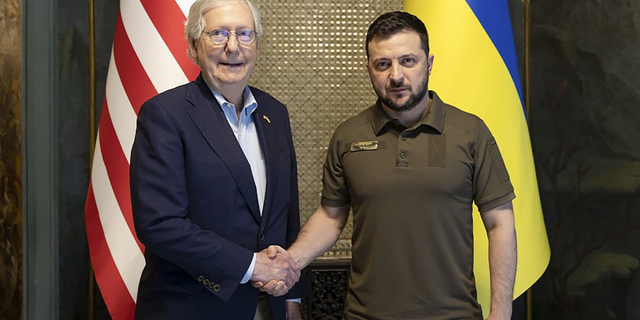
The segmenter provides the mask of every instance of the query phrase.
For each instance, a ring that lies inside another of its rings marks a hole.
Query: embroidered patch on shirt
[[[384,142],[374,141],[367,141],[363,142],[352,142],[350,147],[350,151],[352,152],[359,151],[372,151],[380,149],[384,149],[385,145]]]
[[[429,147],[428,151],[429,157],[429,166],[434,167],[446,167],[446,135],[435,135],[431,134],[433,135],[429,135]]]

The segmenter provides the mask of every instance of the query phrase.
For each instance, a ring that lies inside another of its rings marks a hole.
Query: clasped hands
[[[251,279],[252,285],[262,291],[274,296],[281,296],[287,293],[299,279],[300,275],[300,271],[295,261],[289,253],[281,247],[276,245],[273,245],[257,253],[256,264]]]

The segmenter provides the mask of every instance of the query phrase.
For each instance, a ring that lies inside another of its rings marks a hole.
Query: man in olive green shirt
[[[306,266],[335,243],[347,220],[350,206],[354,216],[353,251],[349,289],[345,309],[345,319],[481,319],[482,313],[477,301],[473,268],[473,241],[472,210],[473,202],[478,207],[487,230],[489,240],[492,302],[489,319],[510,319],[516,264],[516,241],[511,201],[515,196],[507,171],[493,136],[482,120],[445,103],[434,92],[427,89],[428,79],[432,69],[434,56],[429,54],[427,31],[423,23],[416,17],[407,13],[393,12],[381,15],[370,27],[367,34],[367,66],[378,100],[375,105],[341,124],[336,130],[330,144],[324,169],[321,205],[305,225],[289,251],[300,267]],[[278,285],[271,281],[262,289],[268,291]]]

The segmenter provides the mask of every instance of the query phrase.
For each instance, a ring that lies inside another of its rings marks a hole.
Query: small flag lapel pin
[[[262,118],[268,122],[270,124],[271,123],[269,117],[265,115],[263,115]]]

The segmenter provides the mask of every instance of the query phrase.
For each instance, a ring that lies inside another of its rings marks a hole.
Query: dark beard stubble
[[[425,77],[424,81],[419,84],[419,91],[415,94],[412,93],[407,101],[403,105],[399,105],[393,102],[389,96],[383,97],[377,92],[378,97],[381,101],[383,103],[392,110],[399,112],[405,112],[411,110],[417,106],[421,102],[425,96],[427,92],[427,85],[428,77]],[[389,88],[397,88],[402,87],[402,83],[397,83],[392,81]],[[412,90],[410,86],[406,88],[410,91]]]

